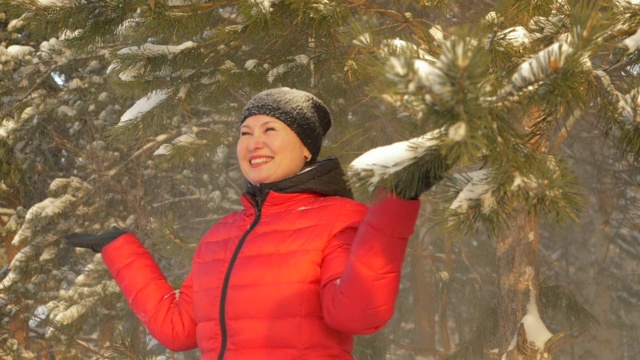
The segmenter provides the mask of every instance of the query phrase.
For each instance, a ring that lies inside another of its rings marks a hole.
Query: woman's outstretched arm
[[[179,290],[175,290],[168,282],[150,253],[145,249],[137,238],[132,233],[125,233],[104,247],[101,252],[105,263],[122,291],[131,308],[155,339],[172,351],[184,351],[196,348],[196,324],[194,317],[192,299],[192,280],[189,274]]]

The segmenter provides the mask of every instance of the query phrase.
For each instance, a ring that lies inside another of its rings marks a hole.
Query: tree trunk
[[[413,308],[416,327],[417,340],[420,345],[419,350],[419,354],[425,356],[436,356],[436,321],[437,303],[434,289],[438,288],[435,282],[435,273],[433,265],[429,258],[430,250],[428,245],[432,240],[426,225],[421,228],[420,235],[413,244],[410,260],[411,270],[411,288],[414,305]]]
[[[27,321],[19,314],[18,314],[12,318],[8,325],[8,329],[13,338],[17,340],[23,346],[28,347],[29,331]],[[2,237],[4,248],[6,252],[6,266],[9,266],[20,250],[14,247],[11,243],[16,233],[5,233]],[[5,199],[8,209],[17,209],[22,203],[20,192],[17,188],[6,189],[8,195]],[[8,223],[9,219],[5,219],[4,217],[0,217],[0,224],[3,228]],[[20,307],[20,302],[14,304],[14,305]]]
[[[619,348],[615,345],[621,343],[616,340],[625,336],[624,331],[616,332],[617,326],[611,323],[612,297],[611,280],[611,273],[602,269],[607,269],[606,264],[609,259],[611,248],[611,243],[609,239],[613,238],[615,229],[610,226],[609,222],[614,212],[614,202],[610,195],[610,191],[602,191],[594,191],[598,211],[594,213],[592,220],[594,228],[589,228],[590,232],[585,238],[593,239],[588,245],[591,250],[588,254],[593,265],[591,274],[593,289],[590,294],[592,304],[591,308],[603,326],[598,331],[591,334],[587,334],[579,355],[587,358],[592,357],[598,359],[602,359],[612,356],[618,359],[622,359]],[[605,181],[612,181],[610,177]]]
[[[4,199],[8,210],[12,210],[9,212],[3,212],[0,216],[0,225],[3,229],[7,224],[14,213],[15,215],[15,209],[19,207],[22,203],[21,200],[20,191],[16,188],[7,188],[6,186],[2,189],[6,195]],[[9,234],[3,234],[3,244],[6,254],[6,264],[0,263],[0,267],[8,266],[19,251],[13,247],[11,243],[15,234]],[[1,256],[0,260],[2,260]]]
[[[539,240],[538,221],[522,211],[514,216],[514,221],[509,230],[504,232],[497,240],[498,293],[497,298],[499,337],[504,350],[508,346],[517,330],[520,322],[527,311],[527,306],[530,300],[530,296],[534,295],[537,305],[540,310],[540,300],[538,294],[539,281],[538,274]]]
[[[552,335],[541,320],[541,303],[539,293],[539,271],[538,267],[539,251],[539,227],[538,220],[534,217],[527,215],[524,210],[515,211],[512,226],[498,238],[497,255],[498,276],[497,315],[498,320],[500,343],[499,360],[552,360],[552,346],[565,334],[559,333]]]

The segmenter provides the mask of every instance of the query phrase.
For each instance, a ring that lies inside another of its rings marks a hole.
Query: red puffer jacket
[[[194,255],[191,271],[178,292],[171,288],[153,259],[133,234],[125,234],[104,248],[101,255],[134,311],[155,338],[169,349],[177,351],[199,348],[204,359],[351,359],[353,335],[371,333],[380,329],[392,316],[399,286],[400,272],[408,237],[412,234],[420,203],[389,197],[381,199],[369,208],[347,197],[322,195],[328,193],[345,194],[344,187],[334,185],[343,182],[338,161],[329,161],[276,185],[257,188],[242,198],[244,209],[226,216],[205,234]]]

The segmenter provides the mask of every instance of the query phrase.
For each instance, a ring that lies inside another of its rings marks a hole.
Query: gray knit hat
[[[243,111],[240,123],[241,124],[249,117],[255,115],[266,115],[280,120],[295,132],[312,156],[309,161],[313,163],[317,160],[322,144],[323,138],[330,128],[332,123],[330,112],[323,102],[309,92],[283,87],[261,91],[249,101]]]

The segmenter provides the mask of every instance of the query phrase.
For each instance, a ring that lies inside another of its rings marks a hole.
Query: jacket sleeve
[[[192,300],[192,277],[188,276],[179,290],[173,289],[150,254],[133,234],[126,233],[104,247],[101,253],[104,261],[123,293],[131,308],[153,337],[170,350],[175,351],[184,351],[196,348],[196,323],[194,319]]]
[[[322,305],[325,322],[334,329],[351,334],[365,334],[372,333],[382,328],[394,313],[395,301],[399,291],[401,269],[408,240],[413,231],[421,203],[415,200],[404,200],[388,195],[371,205],[361,223],[345,227],[332,238],[325,252],[323,262]]]

